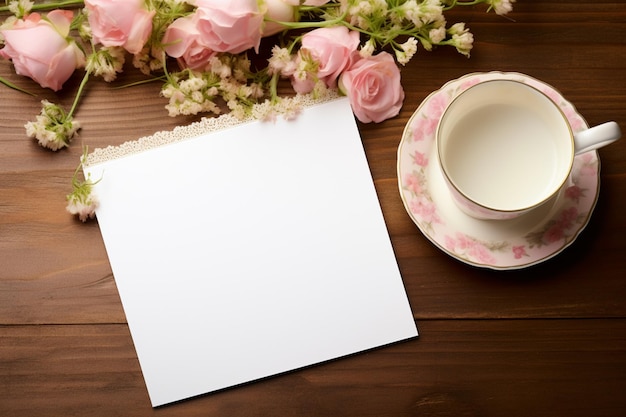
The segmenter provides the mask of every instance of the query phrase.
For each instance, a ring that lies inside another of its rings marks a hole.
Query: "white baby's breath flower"
[[[396,55],[397,59],[400,64],[404,65],[410,61],[417,51],[417,47],[418,43],[414,37],[411,37],[404,43],[400,45],[401,50],[396,50]]]
[[[99,202],[95,196],[91,196],[88,200],[84,202],[70,195],[71,197],[68,198],[68,203],[66,209],[70,214],[74,215],[78,215],[79,219],[83,222],[87,221],[90,217],[92,220],[95,216],[95,211],[99,204]]]
[[[446,38],[447,34],[445,26],[439,26],[441,27],[434,28],[429,31],[429,37],[431,42],[435,44],[442,42],[445,38]]]
[[[228,106],[230,110],[230,114],[234,117],[240,120],[241,120],[245,119],[248,114],[247,109],[246,107],[236,100],[231,100],[227,102],[227,106]]]
[[[452,35],[451,44],[456,48],[458,52],[468,57],[473,46],[473,36],[466,27],[464,23],[457,23],[452,26],[447,32]]]
[[[439,0],[424,0],[419,6],[419,18],[424,24],[428,24],[445,20],[443,13],[443,6]]]
[[[275,74],[282,74],[288,77],[293,72],[292,67],[293,69],[292,61],[292,57],[288,49],[277,46],[279,45],[275,45],[272,49],[272,54],[268,61],[268,71],[270,75]],[[285,73],[288,67],[291,71],[291,73]]]
[[[88,22],[86,18],[83,23],[79,25],[78,30],[79,36],[83,39],[91,39],[92,37],[92,31],[91,27]],[[86,16],[88,12],[87,12],[85,8],[83,12]]]
[[[258,99],[264,96],[265,94],[262,84],[258,83],[253,83],[249,85],[250,91],[250,97],[252,97],[256,99]]]
[[[417,28],[422,27],[423,23],[420,17],[420,7],[416,0],[410,0],[399,6],[399,12],[403,13],[405,18],[410,21]]]
[[[376,47],[375,41],[373,39],[369,39],[365,44],[363,44],[359,51],[360,56],[363,58],[367,58],[371,56],[372,56],[375,51]]]
[[[511,5],[517,0],[489,0],[490,4],[491,4],[490,8],[493,8],[496,14],[500,15],[504,15],[507,14],[512,11],[513,6]]]
[[[106,82],[110,82],[116,79],[117,74],[122,72],[125,59],[125,54],[123,48],[119,47],[103,47],[103,48],[87,57],[86,68],[88,72],[97,76],[102,76]]]
[[[79,165],[75,171],[72,180],[72,192],[66,196],[67,204],[66,209],[70,214],[78,216],[80,220],[84,222],[91,218],[95,218],[95,211],[99,204],[98,199],[93,190],[94,185],[98,183],[100,180],[94,182],[89,175],[82,181],[78,179],[78,174],[85,160],[87,153],[87,148],[85,148]]]
[[[12,13],[18,18],[22,18],[29,14],[33,7],[34,3],[33,1],[25,0],[14,0],[9,2],[8,6],[8,10]]]
[[[134,67],[138,69],[145,75],[151,75],[152,73],[163,69],[163,60],[157,57],[163,56],[157,48],[152,48],[146,45],[140,52],[133,55],[132,63]]]
[[[288,100],[284,100],[280,109],[280,112],[285,120],[294,120],[300,115],[302,111],[302,106],[295,100],[292,99]]]
[[[251,115],[256,119],[267,122],[275,122],[277,117],[276,103],[273,103],[269,100],[265,100],[264,102],[253,105],[251,109]],[[277,97],[276,102],[280,102],[284,99],[278,98]]]
[[[70,117],[59,106],[43,99],[41,113],[37,116],[35,121],[26,122],[25,127],[27,136],[33,138],[37,139],[39,144],[54,151],[61,149],[68,146],[71,140],[80,128],[80,122],[74,120]]]
[[[225,65],[219,58],[214,56],[209,61],[209,65],[210,71],[217,75],[223,79],[231,77],[232,73],[232,69],[229,65]]]

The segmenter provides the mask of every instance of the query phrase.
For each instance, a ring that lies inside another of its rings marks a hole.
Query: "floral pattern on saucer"
[[[470,74],[448,83],[425,99],[410,119],[405,129],[398,151],[398,174],[400,193],[407,212],[425,236],[446,253],[468,264],[495,269],[516,269],[539,263],[556,255],[572,243],[588,222],[598,197],[599,185],[599,162],[596,150],[576,156],[569,183],[552,204],[516,219],[492,221],[475,219],[463,213],[454,203],[443,180],[434,149],[435,134],[438,122],[449,102],[462,91],[479,82],[492,79],[512,79],[529,84],[543,92],[560,106],[575,132],[586,129],[587,125],[571,103],[566,100],[552,87],[523,74],[494,72]]]

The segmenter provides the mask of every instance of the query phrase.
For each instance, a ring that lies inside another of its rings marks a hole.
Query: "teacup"
[[[511,219],[524,214],[554,199],[565,186],[572,170],[575,155],[605,146],[621,137],[620,127],[614,122],[608,122],[575,134],[561,108],[542,92],[526,84],[513,80],[489,80],[472,86],[455,97],[444,111],[437,127],[436,139],[438,156],[444,176],[456,203],[467,214],[478,219]]]

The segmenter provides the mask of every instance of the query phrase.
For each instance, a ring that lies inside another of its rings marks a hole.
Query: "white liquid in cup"
[[[531,87],[512,81],[493,81],[476,85],[453,101],[444,114],[440,123],[438,134],[439,157],[446,177],[456,191],[466,199],[483,208],[504,212],[513,212],[532,208],[545,202],[561,188],[570,173],[574,154],[574,144],[569,124],[560,110],[549,98]]]

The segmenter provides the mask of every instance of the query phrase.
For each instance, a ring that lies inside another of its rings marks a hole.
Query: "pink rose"
[[[131,54],[136,54],[140,52],[149,38],[152,31],[152,19],[156,11],[146,10],[144,0],[85,0],[85,7],[88,12],[88,21],[92,31],[93,40],[105,46],[121,46]]]
[[[368,123],[373,121],[377,123],[397,115],[402,107],[404,97],[404,93],[401,83],[400,72],[392,55],[386,52],[382,52],[377,55],[365,58],[358,59],[347,69],[342,74],[339,81],[341,90],[348,96],[354,113],[361,122]]]
[[[236,54],[251,48],[258,50],[261,38],[264,17],[259,8],[257,0],[230,0],[226,6],[224,0],[196,0],[197,7],[194,18],[201,38],[200,42],[212,50],[218,52],[227,52]]]
[[[269,19],[264,22],[262,30],[262,35],[263,37],[272,35],[280,32],[285,29],[285,27],[275,22],[291,22],[295,20],[296,16],[296,10],[294,6],[283,0],[263,0],[262,11],[265,19]]]
[[[335,27],[319,28],[303,34],[301,50],[309,55],[314,61],[318,63],[317,78],[325,83],[329,88],[335,88],[337,84],[337,80],[339,76],[346,68],[349,64],[353,52],[357,50],[360,42],[359,33],[355,31],[349,31],[346,27],[340,26]],[[295,90],[299,92],[309,92],[313,87],[314,83],[309,80],[298,81],[295,77],[292,81]],[[300,84],[304,83],[306,87]],[[308,88],[308,91],[302,91]]]
[[[197,28],[193,15],[177,19],[167,28],[162,42],[165,47],[165,51],[170,57],[177,58],[179,65],[183,68],[188,68],[200,71],[204,70],[212,57],[216,55],[215,51],[200,43],[200,34]]]
[[[85,57],[74,41],[68,40],[69,33],[73,15],[71,11],[56,10],[48,13],[46,19],[42,19],[38,13],[33,13],[24,19],[16,20],[12,27],[0,31],[5,40],[5,46],[0,51],[0,56],[12,60],[17,74],[27,76],[31,78],[43,87],[58,91],[76,69],[85,65]]]

